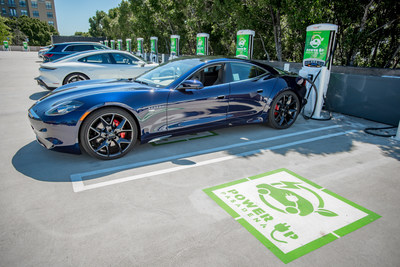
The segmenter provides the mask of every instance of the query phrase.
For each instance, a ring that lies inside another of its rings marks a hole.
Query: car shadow
[[[39,92],[32,94],[29,98],[32,100],[36,100],[34,101],[38,100],[43,97],[49,93],[49,91],[41,91],[43,92]]]
[[[191,159],[178,156],[188,153],[195,153],[210,148],[220,147],[223,139],[228,146],[242,141],[243,137],[250,136],[251,132],[263,127],[275,135],[285,134],[287,130],[277,131],[261,125],[252,125],[221,129],[218,136],[194,140],[189,142],[179,142],[161,146],[153,146],[149,144],[136,144],[132,152],[120,159],[104,161],[93,158],[85,154],[78,155],[49,151],[42,147],[34,140],[18,150],[12,159],[12,163],[16,170],[25,175],[37,180],[49,182],[70,182],[71,174],[86,173],[99,170],[98,174],[83,176],[83,181],[100,178],[104,176],[136,168],[138,164],[145,163],[138,167],[156,165],[162,163],[169,163],[175,166],[192,165],[197,164]],[[368,135],[360,131],[350,134],[326,139],[316,142],[312,142],[287,146],[283,148],[268,150],[268,147],[274,147],[277,143],[270,142],[261,144],[245,145],[220,151],[226,155],[239,155],[249,160],[262,154],[267,150],[277,155],[286,155],[293,152],[308,156],[315,155],[332,155],[338,153],[350,152],[354,147],[355,142],[373,144],[380,148],[383,156],[394,158],[400,161],[400,143],[396,140]],[[164,161],[157,161],[169,157],[175,157]],[[253,152],[249,156],[244,154],[249,151]]]

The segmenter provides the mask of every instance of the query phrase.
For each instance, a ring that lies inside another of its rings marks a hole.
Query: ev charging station
[[[179,55],[179,46],[180,36],[178,35],[172,35],[170,36],[171,42],[171,48],[170,59],[173,59],[178,57]]]
[[[199,33],[198,32],[197,37],[196,55],[209,55],[209,37],[210,35],[206,33]]]
[[[131,52],[132,48],[131,50],[131,39],[126,39],[126,51]]]
[[[307,27],[307,30],[305,48],[303,59],[303,66],[299,73],[304,78],[308,80],[307,85],[308,91],[309,89],[307,103],[304,109],[305,114],[315,119],[324,119],[321,115],[322,106],[323,106],[326,95],[329,82],[336,41],[336,35],[338,30],[338,26],[333,24],[315,24]]]
[[[137,56],[143,57],[143,44],[144,38],[137,38]]]
[[[114,50],[115,48],[115,40],[110,40],[110,48]]]
[[[4,52],[5,51],[9,51],[10,50],[8,41],[3,41]]]
[[[104,40],[104,45],[108,47],[109,47],[109,41],[108,40]]]
[[[254,43],[255,31],[251,30],[238,30],[237,35],[236,56],[236,57],[246,59],[252,59],[253,53],[253,47]]]
[[[156,63],[158,63],[158,37],[151,37],[150,40],[150,45],[151,49],[150,54],[150,61]]]
[[[23,44],[23,51],[27,52],[30,51],[28,44],[28,42],[24,41]]]
[[[122,50],[122,41],[123,40],[119,39],[117,41],[117,48],[118,50]]]

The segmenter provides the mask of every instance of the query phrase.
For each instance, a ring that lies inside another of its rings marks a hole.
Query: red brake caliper
[[[278,103],[275,108],[275,112],[274,115],[278,115],[278,112],[276,112],[280,110],[279,109]]]
[[[116,127],[118,127],[118,126],[120,123],[118,120],[114,119],[113,122]],[[119,132],[119,136],[122,138],[125,138],[126,133],[125,132],[121,132],[120,134]]]

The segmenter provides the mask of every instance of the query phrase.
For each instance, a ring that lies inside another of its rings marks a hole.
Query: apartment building
[[[55,9],[54,0],[0,0],[1,16],[6,17],[18,17],[24,15],[44,21],[53,26],[58,30],[57,26],[56,13]]]

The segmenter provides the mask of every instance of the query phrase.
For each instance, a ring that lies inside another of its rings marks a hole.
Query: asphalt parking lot
[[[393,139],[367,135],[362,130],[367,127],[382,126],[377,123],[338,114],[330,121],[298,120],[292,128],[280,132],[263,125],[252,125],[221,129],[196,135],[177,138],[166,144],[137,144],[135,149],[124,158],[111,161],[100,161],[85,155],[74,155],[44,150],[36,141],[27,118],[27,110],[37,100],[48,93],[32,79],[38,75],[39,60],[34,52],[0,52],[0,101],[1,123],[0,142],[3,151],[0,155],[0,266],[286,266],[277,256],[203,191],[208,188],[283,168],[287,169],[381,216],[374,221],[292,261],[286,265],[298,266],[400,266],[400,238],[398,233],[400,217],[400,142]]]

